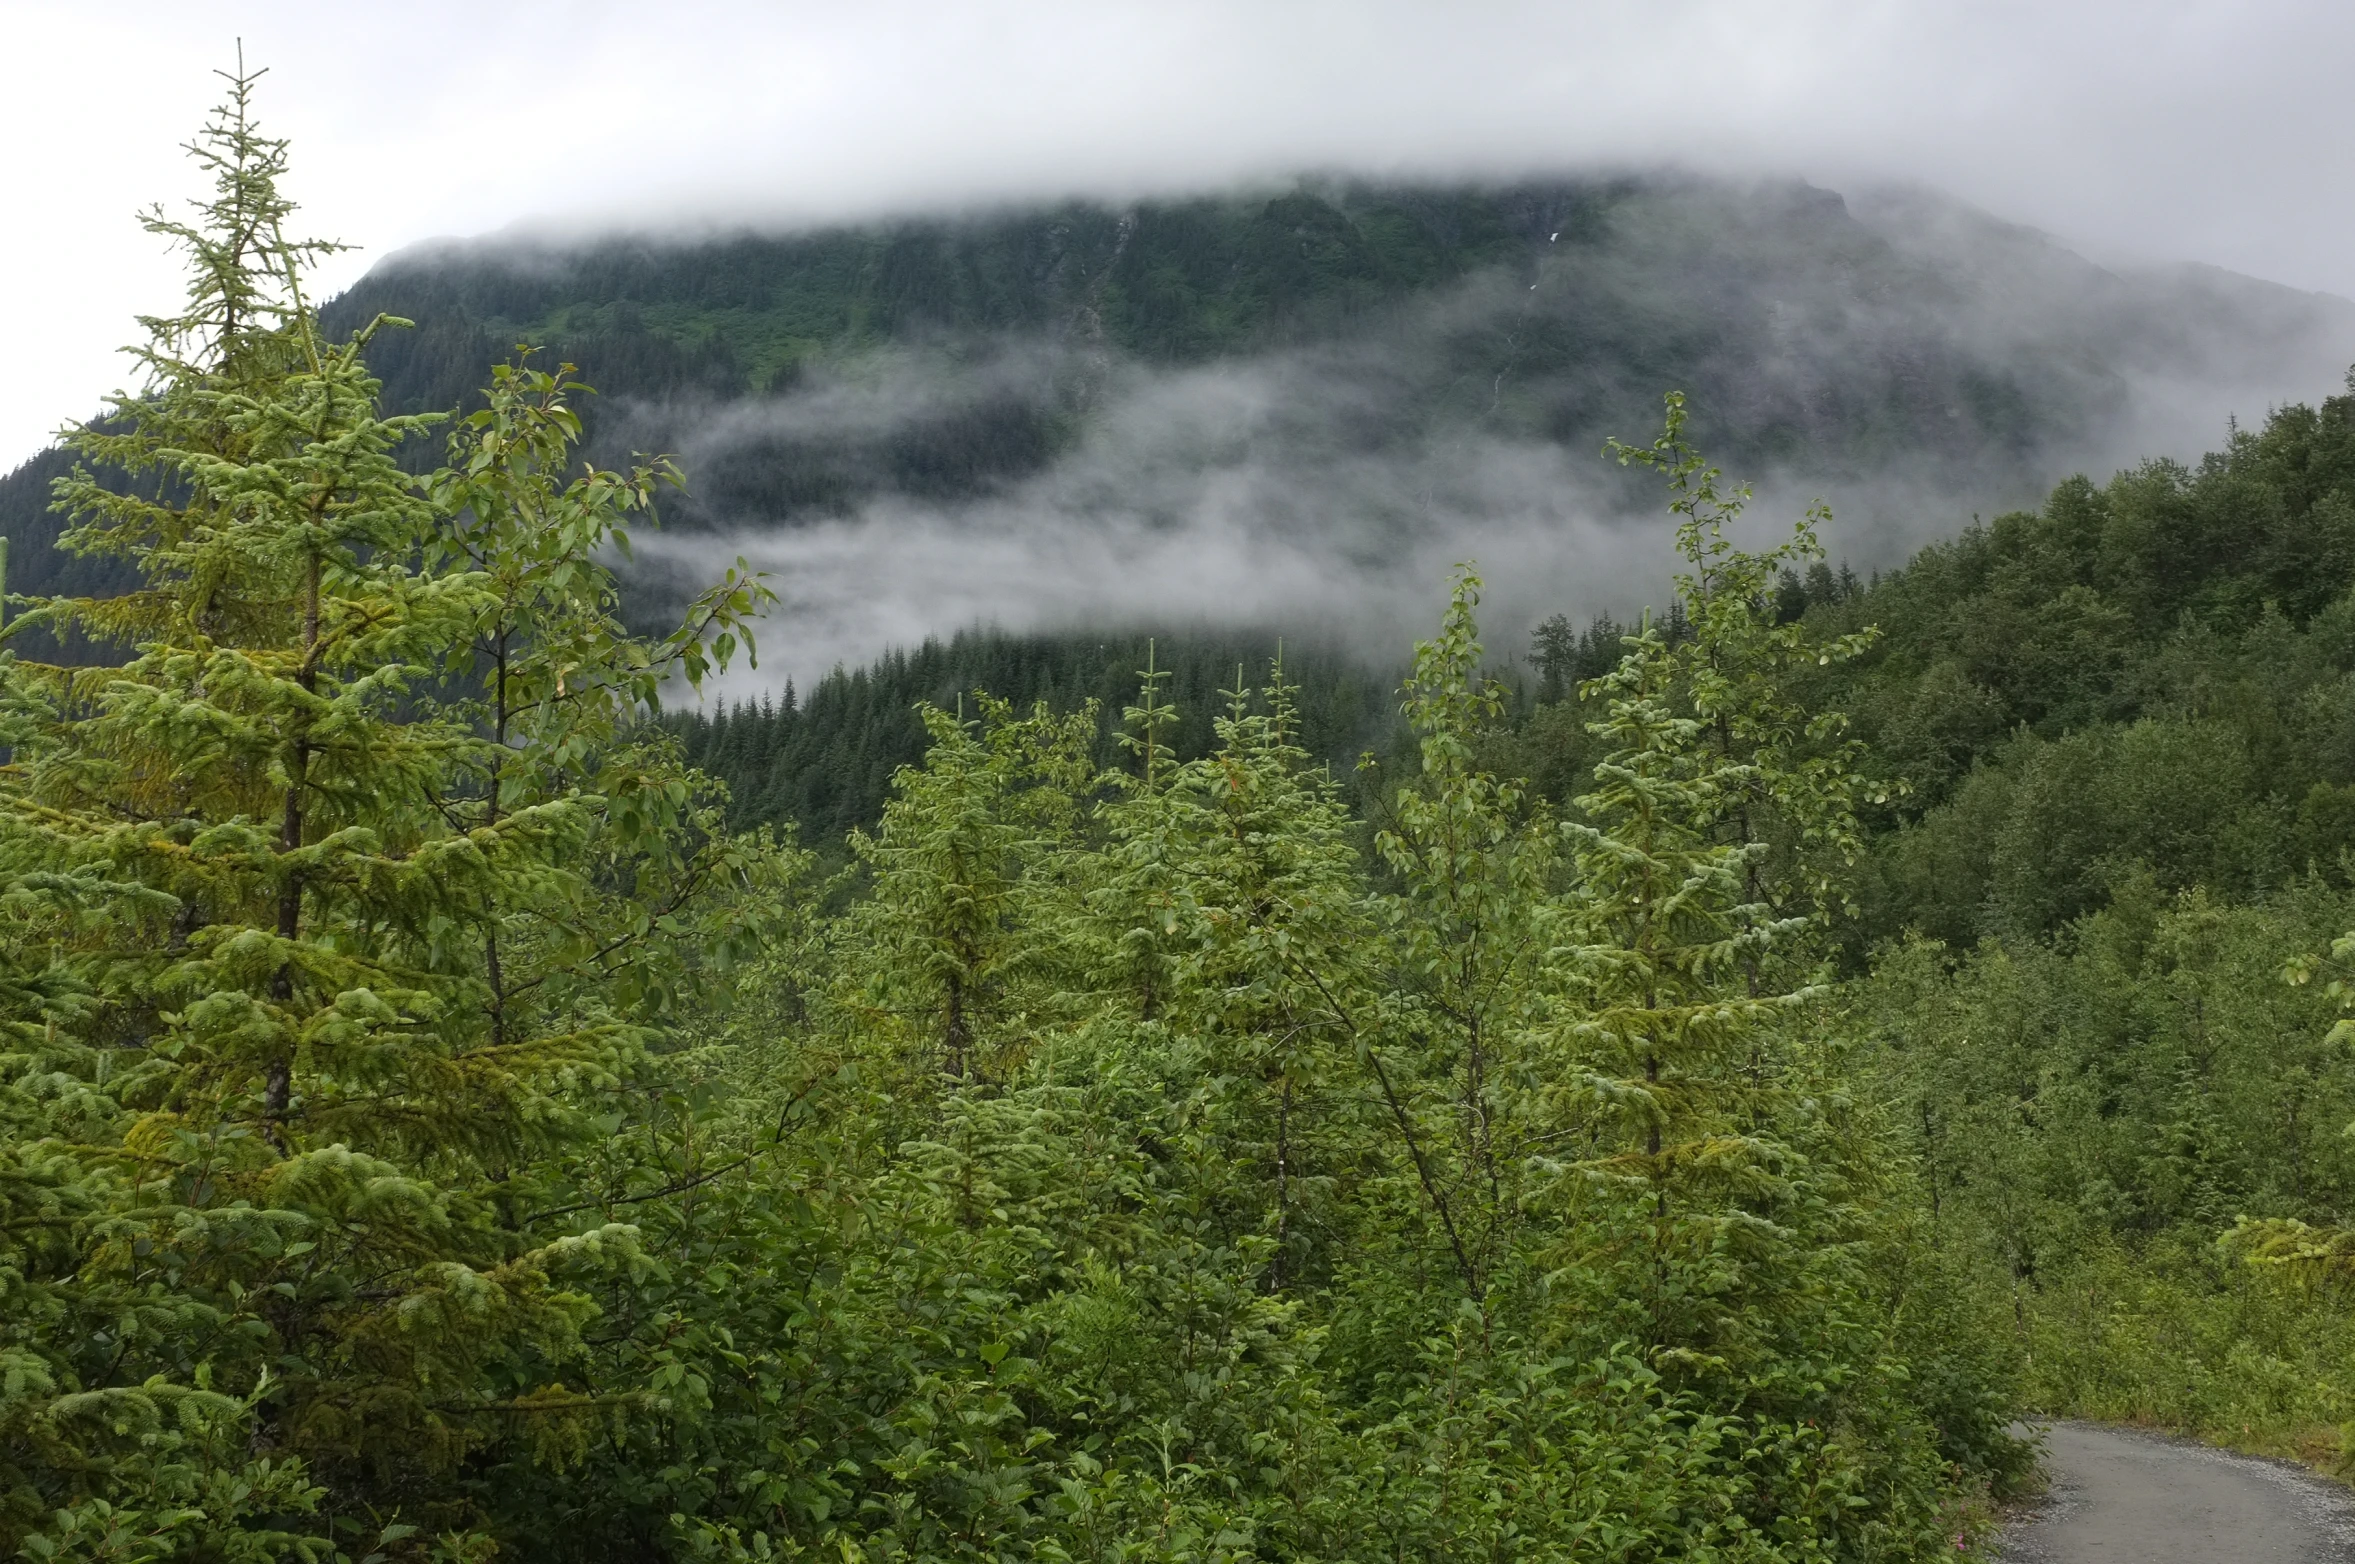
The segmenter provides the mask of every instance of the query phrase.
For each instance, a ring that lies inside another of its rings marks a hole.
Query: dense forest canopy
[[[723,701],[666,715],[690,765],[728,785],[728,817],[738,827],[794,828],[805,842],[830,842],[879,820],[898,768],[920,762],[932,740],[919,708],[957,709],[983,690],[1025,709],[1041,702],[1064,714],[1092,704],[1099,716],[1094,758],[1109,765],[1120,754],[1113,719],[1132,697],[1142,672],[1155,669],[1174,708],[1162,740],[1173,755],[1192,760],[1212,750],[1225,692],[1253,686],[1250,670],[1282,655],[1298,718],[1297,743],[1312,759],[1329,764],[1346,782],[1361,754],[1396,742],[1395,678],[1370,669],[1360,659],[1319,646],[1284,650],[1281,637],[1194,630],[1168,636],[1114,633],[1019,637],[977,630],[887,656],[869,667],[836,670],[803,693],[789,682],[781,697]]]
[[[1609,446],[1617,474],[1665,491],[1676,575],[1662,613],[1540,625],[1525,659],[1490,656],[1472,566],[1395,684],[1326,651],[1215,633],[962,636],[705,717],[660,708],[750,652],[769,588],[730,571],[647,634],[613,567],[677,476],[663,457],[603,465],[571,367],[526,351],[487,366],[457,418],[388,398],[383,344],[452,327],[311,308],[283,170],[243,76],[193,146],[209,188],[189,219],[149,219],[189,267],[178,312],[144,319],[140,387],[70,434],[45,532],[88,590],[11,583],[0,663],[0,1551],[85,1560],[1925,1560],[1972,1552],[2034,1463],[2023,1410],[2128,1418],[2330,1460],[2355,1407],[2347,1360],[2355,926],[2355,395],[2281,409],[2203,462],[2078,481],[1864,580],[1824,556],[1820,507],[1760,546],[1673,392],[1657,440]],[[1289,208],[1309,283],[1210,312],[1241,338],[1372,308],[1401,261]],[[1137,288],[1208,290],[1266,213],[1217,206],[1070,238],[1161,257]],[[1455,265],[1364,196],[1333,197],[1400,254]],[[916,301],[982,287],[952,267],[907,272]]]

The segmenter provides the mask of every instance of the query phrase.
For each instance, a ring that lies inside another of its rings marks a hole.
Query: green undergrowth
[[[2297,1460],[2345,1482],[2355,1470],[2355,1299],[2252,1272],[2245,1262],[2192,1241],[2131,1252],[2114,1246],[2088,1256],[2078,1268],[2019,1303],[2024,1395],[2029,1404],[2052,1413],[2191,1436],[2246,1453]]]

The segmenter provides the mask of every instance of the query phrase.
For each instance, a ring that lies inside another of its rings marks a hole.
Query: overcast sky
[[[1882,177],[1919,180],[2058,235],[2102,259],[2203,260],[2306,287],[2355,295],[2355,172],[2345,94],[2355,60],[2355,6],[2325,0],[1672,0],[1412,3],[1257,0],[625,4],[415,0],[383,5],[11,0],[0,6],[0,165],[13,238],[0,257],[9,297],[8,372],[0,387],[0,467],[14,463],[115,384],[133,313],[172,305],[176,278],[130,219],[135,207],[192,189],[175,147],[198,125],[241,36],[249,62],[271,67],[261,103],[268,127],[295,140],[293,189],[319,231],[366,247],[328,280],[346,282],[376,256],[424,238],[532,224],[578,228],[769,224],[1062,193],[1130,194],[1278,178],[1301,169],[1443,174],[1658,162],[1802,176],[1839,188]]]

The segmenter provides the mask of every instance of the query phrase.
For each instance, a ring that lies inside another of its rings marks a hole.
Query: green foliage
[[[1812,673],[1786,660],[1787,697],[1807,712],[1853,711],[1852,730],[1811,734],[1784,721],[1786,752],[1859,782],[1857,818],[1814,843],[1777,844],[1818,861],[1818,885],[1837,879],[1856,917],[1842,926],[1842,963],[1859,972],[1876,942],[1915,933],[1965,949],[1984,937],[2053,937],[2144,876],[2170,894],[2201,885],[2235,900],[2266,896],[2311,873],[2342,880],[2341,854],[2355,843],[2355,728],[2350,728],[2355,576],[2308,548],[2346,499],[2355,394],[2277,411],[2260,432],[2241,431],[2194,470],[2152,463],[2099,488],[2078,479],[2059,486],[2042,512],[1998,517],[1864,587],[1800,556],[1724,599],[1845,652]],[[1565,670],[1592,670],[1606,623],[1579,636],[1560,620],[1541,625],[1534,647],[1541,700],[1492,758],[1533,778],[1545,796],[1567,802],[1597,755]],[[1674,616],[1662,628],[1673,643],[1691,632]]]
[[[921,762],[932,739],[916,710],[921,703],[951,709],[983,690],[1025,709],[1040,701],[1066,715],[1092,702],[1106,718],[1091,750],[1098,764],[1110,765],[1122,750],[1109,720],[1134,694],[1140,663],[1157,656],[1161,687],[1174,704],[1158,738],[1173,758],[1199,757],[1217,744],[1214,722],[1239,666],[1264,656],[1278,637],[1202,630],[1158,637],[1134,631],[1018,636],[981,629],[884,655],[863,669],[836,669],[807,689],[680,712],[666,718],[692,765],[728,785],[732,825],[798,827],[805,842],[833,843],[852,830],[875,827],[899,768]],[[1397,742],[1385,678],[1342,651],[1294,646],[1286,654],[1288,676],[1297,682],[1298,739],[1313,757],[1345,767],[1367,748],[1388,750]]]
[[[2345,1124],[2355,1116],[2355,1083],[2331,1026],[2337,1000],[2321,986],[2288,983],[2355,913],[2344,892],[2313,882],[2237,907],[2197,889],[2170,897],[2145,874],[2125,884],[2108,907],[2073,924],[2066,942],[1992,941],[1961,961],[1929,943],[1889,952],[1868,989],[1887,1078],[1903,1094],[1943,1247],[1980,1272],[1980,1291],[2009,1301],[2009,1327],[2026,1367],[2023,1391],[2039,1405],[2080,1415],[2161,1424],[2276,1453],[2331,1457],[2355,1411],[2344,1369],[2339,1227],[2355,1191]]]
[[[392,456],[427,420],[383,418],[356,338],[326,342],[301,292],[306,263],[327,247],[286,237],[282,146],[253,127],[247,75],[195,148],[216,189],[189,224],[149,220],[188,253],[192,287],[182,314],[147,320],[146,387],[74,439],[91,464],[58,484],[72,547],[129,561],[144,584],[123,597],[35,600],[9,628],[67,625],[135,648],[120,669],[0,660],[10,759],[0,778],[0,862],[5,872],[5,1151],[8,1392],[0,1476],[0,1543],[38,1557],[325,1557],[347,1538],[384,1556],[482,1557],[475,1515],[436,1491],[443,1474],[510,1440],[561,1448],[607,1400],[566,1386],[594,1308],[582,1281],[640,1264],[636,1233],[617,1223],[534,1229],[565,1158],[601,1134],[601,1105],[646,1068],[652,1031],[702,943],[711,886],[762,874],[763,852],[713,835],[714,812],[665,744],[630,726],[660,664],[612,625],[612,585],[593,555],[645,483],[594,473],[559,491],[569,433],[548,377],[504,376],[459,446],[460,469],[421,489]],[[730,583],[691,632],[729,628],[751,603]],[[486,678],[496,725],[439,681]],[[682,637],[668,654],[691,674],[714,655]],[[507,659],[490,671],[470,660],[487,640]]]
[[[2036,1403],[2089,1417],[2186,1431],[2226,1445],[2310,1462],[2345,1477],[2350,1469],[2346,1428],[2355,1421],[2355,1382],[2347,1370],[2345,1344],[2352,1321],[2344,1297],[2330,1290],[2291,1285],[2207,1244],[2097,1245],[2021,1310],[2024,1355],[2031,1367],[2025,1388]]]
[[[1536,704],[1477,753],[1565,813],[1581,884],[1616,887],[1627,916],[1583,1001],[1600,1101],[1616,1110],[1617,1177],[1654,1211],[1655,1274],[1626,1296],[1662,1298],[1649,1337],[1706,1360],[1745,1361],[1679,1268],[1733,1255],[1727,1223],[1783,1210],[1763,1197],[1821,1147],[1790,1127],[1780,1090],[1848,1104],[1858,1070],[1892,1107],[1857,1121],[1907,1147],[1924,1202],[1874,1240],[1904,1273],[1896,1333],[1943,1434],[1987,1451],[2014,1395],[2053,1412],[2160,1424],[2271,1452],[2343,1463],[2355,1412],[2344,1367],[2351,1222],[2347,989],[2355,648],[2343,547],[2352,394],[2277,413],[2192,469],[2152,463],[2101,486],[2072,479],[2037,513],[2000,517],[1867,586],[1833,573],[1801,534],[1764,556],[1726,549],[1722,525],[1740,506],[1670,430],[1652,450],[1620,450],[1672,479],[1687,564],[1675,610],[1605,670],[1606,620],[1579,634],[1559,617],[1538,627]],[[1814,1183],[1817,1232],[1884,1198],[1852,1162]],[[1822,1004],[1853,1006],[1827,1054],[1776,1040]],[[1808,996],[1843,965],[1857,982]],[[1686,1189],[1656,1189],[1681,1165]]]
[[[2017,1474],[1999,1359],[1978,1348],[1968,1311],[1895,1282],[1930,1264],[1885,1127],[1843,1088],[1828,1013],[1810,988],[1753,996],[1744,951],[1804,946],[1808,925],[1747,900],[1745,871],[1767,848],[1729,834],[1747,784],[1780,785],[1772,760],[1726,759],[1691,706],[1692,671],[1735,659],[1733,631],[1673,651],[1647,635],[1613,676],[1612,760],[1572,831],[1478,761],[1503,699],[1481,667],[1469,575],[1403,691],[1420,763],[1392,779],[1369,862],[1338,784],[1304,751],[1286,670],[1229,693],[1209,753],[1179,760],[1162,747],[1173,714],[1155,661],[1126,717],[1128,766],[1099,768],[1093,712],[925,711],[934,742],[855,850],[863,892],[837,911],[812,887],[734,984],[669,1130],[644,1121],[636,1213],[645,1267],[598,1294],[609,1375],[658,1388],[658,1415],[618,1420],[562,1473],[513,1461],[485,1480],[548,1556],[979,1558],[1538,1556],[1899,1558],[1951,1553],[1970,1485]]]
[[[88,462],[59,486],[78,546],[138,570],[136,592],[30,600],[15,626],[78,627],[129,647],[121,667],[0,661],[0,1543],[31,1558],[920,1560],[1557,1558],[1887,1561],[1951,1555],[1985,1492],[2018,1476],[2007,1358],[1923,1201],[1897,1130],[1850,1078],[1850,1025],[1823,979],[1867,784],[1852,743],[1802,686],[1870,646],[1782,611],[1782,575],[1817,559],[1811,521],[1764,555],[1727,540],[1739,499],[1669,426],[1643,459],[1667,476],[1685,567],[1674,636],[1643,626],[1580,691],[1599,762],[1565,814],[1494,764],[1514,702],[1485,668],[1469,567],[1400,694],[1411,750],[1360,775],[1366,823],[1312,741],[1296,663],[1190,713],[1190,663],[1147,643],[1115,736],[1090,700],[917,704],[924,742],[830,880],[810,852],[728,829],[721,787],[689,766],[656,698],[745,654],[762,586],[734,571],[663,641],[630,635],[606,561],[645,523],[668,466],[585,464],[573,372],[502,365],[430,475],[401,450],[432,419],[386,417],[357,338],[329,341],[300,293],[310,247],[283,236],[282,149],[252,129],[243,77],[210,146],[220,198],[182,229],[195,284],[184,315],[151,322],[150,383],[77,438]],[[2165,1189],[2203,1213],[2231,1163],[2194,1093]]]
[[[1884,643],[1834,697],[1850,704],[1886,775],[1912,789],[1898,815],[1914,827],[1887,837],[1866,893],[1876,934],[1907,927],[1964,944],[1983,933],[2045,934],[2098,907],[2139,864],[2172,890],[2203,883],[2241,897],[2278,887],[2312,867],[2331,871],[2347,839],[2336,796],[2350,782],[2345,680],[2355,665],[2343,601],[2355,582],[2335,533],[2355,494],[2355,394],[2279,410],[2192,469],[2154,462],[2099,487],[2072,479],[2039,514],[2008,516],[1929,550],[1863,595],[1818,612],[1829,625],[1878,621]]]

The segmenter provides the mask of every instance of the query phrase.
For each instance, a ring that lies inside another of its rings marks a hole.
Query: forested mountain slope
[[[1183,620],[1388,626],[1453,558],[1475,551],[1506,576],[1507,612],[1536,611],[1547,593],[1587,610],[1642,601],[1665,564],[1622,525],[1630,495],[1592,456],[1604,436],[1648,427],[1664,386],[1688,392],[1697,436],[1753,478],[1835,493],[1859,560],[1885,564],[1969,515],[2028,501],[2068,471],[2185,445],[2225,411],[2320,393],[2355,354],[2355,306],[2216,272],[2104,271],[2045,239],[1920,192],[1842,196],[1795,183],[1736,185],[1667,174],[1439,188],[1308,182],[1282,193],[1017,210],[764,237],[449,244],[389,256],[325,314],[341,330],[383,310],[417,322],[370,347],[390,405],[409,412],[457,407],[519,341],[577,363],[604,394],[589,410],[591,450],[613,462],[638,449],[677,452],[689,484],[628,576],[635,611],[655,616],[718,549],[771,566],[787,601],[775,651],[803,676],[991,617],[1015,629]],[[30,590],[80,578],[48,551],[47,485],[60,461],[44,456],[0,482],[0,531],[18,541],[11,571]]]
[[[887,349],[984,361],[1011,341],[1045,357],[960,383],[944,373],[927,406],[864,409],[872,448],[848,454],[769,442],[758,474],[708,483],[715,517],[787,522],[885,490],[954,496],[1051,457],[1111,358],[1167,368],[1315,348],[1384,373],[1389,424],[1356,431],[1373,446],[1460,421],[1583,445],[1649,420],[1660,385],[1686,387],[1702,433],[1747,471],[1788,462],[1809,473],[1863,470],[1917,456],[2004,467],[2105,433],[2149,373],[2280,382],[2288,392],[2355,350],[2355,305],[2216,273],[2113,274],[2041,239],[1924,195],[1873,194],[1853,213],[1838,194],[1801,185],[1725,186],[1688,178],[1619,178],[1484,189],[1306,185],[1289,195],[1061,209],[700,244],[613,240],[574,250],[479,242],[393,256],[330,311],[349,323],[382,309],[422,322],[375,353],[393,406],[453,406],[510,341],[537,341],[582,363],[614,398],[810,396],[825,382],[856,385],[893,368]]]
[[[2240,898],[2284,886],[2309,872],[2342,878],[2341,854],[2355,842],[2355,471],[2355,394],[2283,409],[2191,467],[2154,461],[2100,486],[2080,479],[2061,484],[2039,511],[2007,515],[1929,548],[1868,592],[1810,610],[1826,624],[1880,624],[1882,649],[1836,697],[1855,711],[1880,764],[1906,787],[1875,890],[1884,928],[1910,925],[1964,943],[1986,932],[2045,933],[2101,906],[2115,888],[2147,875],[2166,893],[2201,884]]]
[[[2067,479],[2037,509],[2004,513],[1867,580],[1827,562],[1781,583],[1777,611],[1839,634],[1873,625],[1881,638],[1866,658],[1824,676],[1814,698],[1852,713],[1876,771],[1898,790],[1875,815],[1879,844],[1863,891],[1869,913],[1849,931],[1855,952],[1911,926],[1966,945],[1986,932],[2045,933],[2098,906],[2121,878],[2146,873],[2168,891],[2200,882],[2244,896],[2314,871],[2337,876],[2340,853],[2355,841],[2355,497],[2355,395],[2281,408],[2194,464],[2148,461],[2104,483]],[[741,822],[797,822],[823,839],[879,812],[889,769],[922,753],[911,706],[980,690],[1068,710],[1088,696],[1115,712],[1148,652],[1144,635],[1013,636],[976,630],[831,676],[801,691],[795,704],[719,704],[710,718],[678,718],[696,763],[729,782]],[[1557,799],[1583,790],[1594,755],[1571,691],[1615,663],[1625,623],[1553,616],[1507,672],[1518,688],[1513,761]],[[1296,642],[1291,657],[1311,752],[1342,761],[1394,738],[1387,674]],[[1182,668],[1180,751],[1197,754],[1237,662],[1271,656],[1277,637],[1196,630],[1160,640],[1163,665]]]

